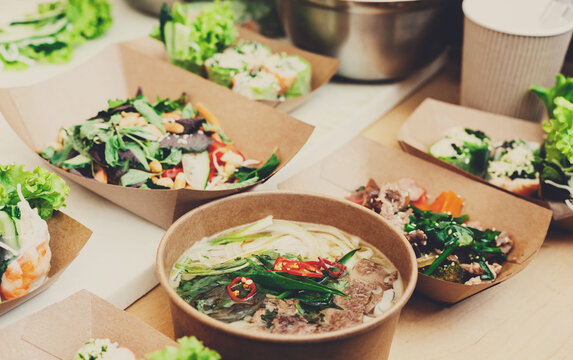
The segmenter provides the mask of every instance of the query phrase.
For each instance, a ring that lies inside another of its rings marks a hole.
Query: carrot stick
[[[206,120],[206,121],[215,126],[220,130],[222,131],[222,128],[217,118],[200,103],[196,103],[196,107],[200,114],[204,116]],[[212,135],[214,139],[220,142],[222,142],[222,140],[219,135],[216,133]]]

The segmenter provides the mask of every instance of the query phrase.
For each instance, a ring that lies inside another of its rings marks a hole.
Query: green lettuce
[[[532,86],[531,90],[538,95],[541,100],[543,101],[547,108],[549,116],[551,117],[556,107],[555,101],[557,97],[564,97],[567,101],[573,102],[573,78],[567,78],[561,74],[556,75],[556,83],[554,87],[550,88],[546,88],[539,86]]]
[[[222,358],[217,352],[206,347],[195,337],[183,337],[178,339],[179,349],[169,346],[162,350],[146,355],[146,358],[152,360],[218,360]]]
[[[73,56],[74,47],[83,43],[88,40],[95,39],[103,35],[112,26],[111,5],[107,0],[59,0],[50,2],[43,2],[39,4],[36,13],[30,14],[23,20],[17,20],[0,29],[0,69],[11,70],[20,70],[25,69],[35,62],[44,63],[64,63],[70,61]]]
[[[234,14],[229,1],[218,1],[208,6],[205,6],[197,17],[193,17],[189,7],[181,3],[174,3],[171,13],[165,4],[161,9],[159,26],[150,35],[164,42],[168,57],[173,64],[203,76],[205,75],[204,62],[215,54],[221,52],[233,43],[237,36],[235,27]]]
[[[539,169],[540,173],[541,191],[543,197],[550,200],[564,200],[572,197],[573,193],[573,78],[567,78],[560,74],[557,77],[556,85],[552,88],[532,87],[532,89],[546,105],[550,119],[542,124],[543,130],[547,133],[546,138],[540,152],[542,162]]]
[[[69,189],[65,182],[55,174],[37,166],[32,172],[23,170],[23,165],[0,165],[0,206],[9,213],[14,214],[18,213],[16,209],[17,205],[20,200],[17,193],[17,185],[20,184],[23,196],[29,203],[32,208],[36,208],[41,218],[45,220],[51,218],[53,211],[66,206],[66,198],[69,194]]]

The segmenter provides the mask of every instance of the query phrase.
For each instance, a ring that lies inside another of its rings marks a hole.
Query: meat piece
[[[406,234],[406,236],[407,240],[411,243],[418,244],[424,246],[427,244],[427,239],[428,239],[426,235],[423,231],[419,230],[415,230]]]
[[[392,287],[385,284],[384,279],[389,275],[384,266],[366,259],[362,259],[351,269],[351,273],[354,279],[358,279],[366,283],[382,287],[384,290]]]
[[[468,272],[473,275],[478,275],[469,279],[469,280],[464,283],[467,285],[473,285],[494,281],[492,280],[487,280],[485,281],[481,279],[480,274],[481,276],[484,272],[479,263],[475,263],[468,264],[461,264],[461,267]],[[494,276],[494,280],[495,280],[501,271],[502,267],[499,263],[494,263],[490,264],[486,262],[486,264]]]
[[[385,184],[380,190],[379,199],[382,203],[387,204],[389,203],[394,213],[404,209],[408,206],[410,200],[408,192],[399,188],[397,184]]]
[[[480,275],[484,273],[482,268],[480,264],[475,262],[474,262],[470,264],[461,264],[461,266],[464,270],[473,275]]]
[[[264,307],[258,310],[253,316],[252,323],[249,327],[264,331],[270,329],[270,333],[283,334],[307,334],[314,333],[318,330],[316,326],[308,323],[299,313],[296,307],[296,301],[291,299],[278,299],[272,296],[267,296]],[[269,311],[276,315],[271,319],[264,319],[264,317]],[[267,326],[270,320],[270,328]]]
[[[407,178],[403,178],[398,181],[398,184],[399,188],[403,190],[408,192],[410,201],[414,202],[420,200],[420,198],[426,193],[425,189],[417,185],[415,181],[413,179]]]
[[[504,254],[508,254],[512,249],[513,245],[513,241],[512,240],[509,236],[507,232],[503,231],[497,236],[495,240],[496,242],[496,246],[499,247]]]
[[[412,209],[408,209],[408,210],[395,213],[380,213],[383,217],[386,220],[393,226],[401,233],[403,232],[405,224],[409,223],[409,218],[412,213]]]
[[[271,329],[271,333],[278,334],[310,334],[316,332],[316,326],[309,324],[302,316],[298,315],[281,316],[277,316],[273,321],[273,326]]]
[[[321,332],[333,331],[363,323],[363,316],[373,311],[377,303],[381,300],[383,292],[379,285],[370,284],[360,280],[351,279],[347,288],[343,292],[351,297],[349,298],[339,296],[335,296],[334,303],[345,310],[331,309],[324,310],[324,320],[320,329]]]

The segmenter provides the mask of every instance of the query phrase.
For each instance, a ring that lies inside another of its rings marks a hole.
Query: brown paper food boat
[[[435,300],[447,303],[455,303],[514,276],[526,266],[541,246],[545,238],[551,218],[551,211],[532,203],[498,190],[402,152],[359,137],[355,139],[322,161],[278,186],[282,189],[315,191],[339,197],[347,196],[352,190],[364,185],[371,177],[379,184],[397,181],[402,178],[412,178],[419,185],[426,189],[428,194],[434,198],[443,191],[452,190],[464,199],[462,213],[470,215],[470,220],[476,220],[486,227],[507,231],[514,241],[514,247],[503,266],[502,272],[494,282],[477,285],[466,285],[438,280],[419,273],[417,291]]]
[[[175,342],[142,321],[131,316],[91,293],[85,289],[75,294],[38,312],[10,326],[0,330],[0,346],[3,360],[72,360],[76,352],[88,341],[95,338],[106,338],[132,350],[138,358],[143,358],[144,354],[159,350],[169,345],[176,346]]]
[[[269,47],[273,53],[284,53],[299,56],[307,60],[310,64],[312,68],[311,88],[310,92],[302,96],[281,101],[259,101],[273,107],[282,112],[288,113],[295,109],[308,100],[317,89],[329,82],[331,78],[335,75],[339,65],[339,60],[310,52],[295,47],[286,43],[279,41],[270,39],[250,30],[238,27],[238,40],[257,41]],[[149,37],[139,39],[129,42],[129,45],[138,51],[162,60],[163,62],[169,62],[163,44],[159,41]]]
[[[494,141],[500,141],[512,139],[520,139],[542,143],[545,134],[540,124],[506,116],[481,111],[428,98],[414,111],[400,129],[398,136],[398,140],[401,146],[405,151],[423,159],[447,168],[477,181],[485,183],[514,195],[519,196],[490,183],[483,179],[428,154],[429,147],[435,142],[442,138],[447,129],[456,126],[461,126],[483,131]],[[554,223],[558,226],[573,231],[573,212],[563,202],[553,202],[531,197],[523,197],[528,200],[535,202],[552,210]]]
[[[204,341],[206,345],[218,351],[224,359],[236,359],[239,352],[242,359],[256,360],[328,359],[333,360],[359,359],[363,360],[386,359],[388,354],[400,312],[414,290],[417,274],[414,253],[404,236],[376,214],[360,206],[346,201],[320,195],[273,191],[245,193],[216,201],[196,209],[183,216],[167,230],[158,249],[157,260],[157,271],[162,285],[169,297],[175,333],[177,337],[194,334]],[[200,312],[184,301],[171,286],[169,279],[173,265],[193,243],[227,229],[259,220],[269,215],[281,219],[330,225],[357,236],[382,251],[397,268],[402,278],[404,286],[403,294],[388,312],[366,323],[345,329],[319,334],[285,335],[243,330],[214,319]]]
[[[42,292],[52,285],[70,263],[74,260],[90,237],[93,232],[72,218],[59,211],[55,211],[52,218],[47,220],[50,237],[49,245],[52,253],[51,266],[47,281],[34,290],[23,296],[12,300],[5,301],[0,303],[0,316]]]
[[[106,107],[108,99],[123,99],[134,96],[139,86],[151,100],[157,96],[176,98],[185,90],[192,104],[200,103],[216,116],[225,132],[247,158],[266,161],[276,148],[281,164],[275,172],[286,164],[300,149],[313,131],[313,127],[265,105],[251,101],[218,85],[158,59],[135,51],[127,44],[111,45],[87,62],[65,73],[41,83],[29,86],[0,90],[0,110],[15,131],[28,147],[36,151],[55,140],[60,128],[79,124]],[[208,201],[244,190],[249,187],[235,189],[207,191],[186,189],[176,190],[137,189],[105,184],[72,174],[47,164],[51,169],[153,223],[165,229],[176,219],[191,208]]]

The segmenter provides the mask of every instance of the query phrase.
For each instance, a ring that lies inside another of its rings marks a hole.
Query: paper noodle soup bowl
[[[273,191],[246,193],[215,201],[191,211],[182,217],[167,230],[159,246],[157,257],[157,270],[161,285],[168,293],[176,338],[185,335],[196,335],[208,346],[220,352],[224,359],[242,358],[251,360],[310,359],[383,359],[387,358],[401,310],[411,296],[417,280],[417,270],[414,252],[404,236],[397,231],[377,214],[350,202],[315,194]],[[214,319],[200,312],[183,300],[169,284],[169,275],[174,264],[187,249],[203,238],[237,226],[259,220],[271,214],[276,219],[307,222],[334,226],[346,232],[357,236],[385,254],[398,270],[403,282],[404,293],[387,313],[364,324],[332,332],[313,335],[281,335],[255,331],[246,331]]]

